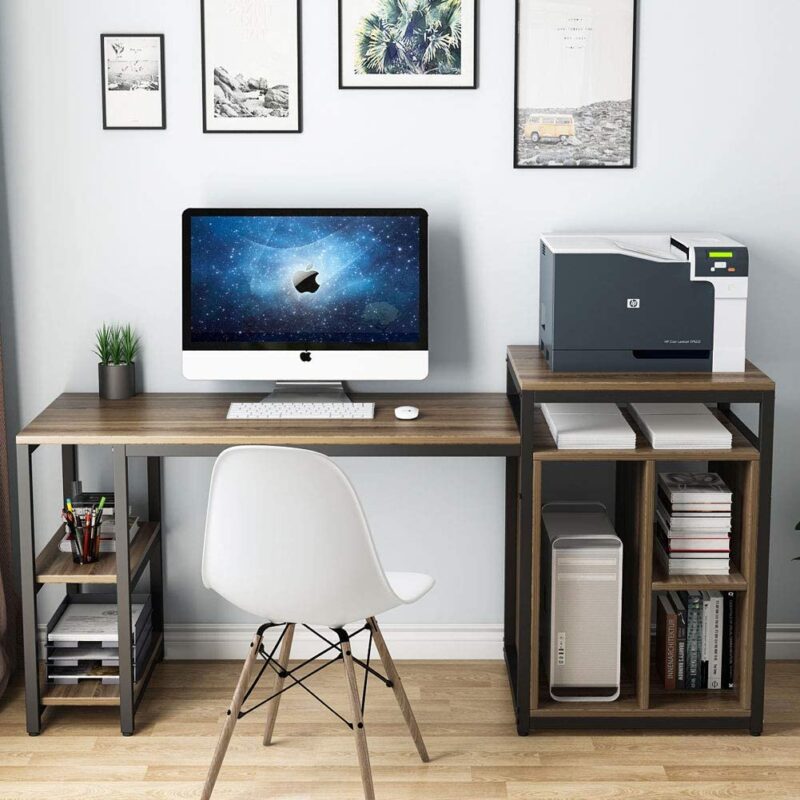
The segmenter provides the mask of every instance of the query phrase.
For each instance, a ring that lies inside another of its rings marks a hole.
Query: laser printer
[[[749,260],[747,247],[725,235],[710,233],[661,233],[657,234],[592,234],[544,235],[541,240],[540,273],[540,347],[552,371],[693,372],[744,372]]]

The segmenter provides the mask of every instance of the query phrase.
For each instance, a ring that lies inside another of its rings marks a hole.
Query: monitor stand
[[[347,395],[343,383],[339,381],[311,382],[300,382],[278,381],[272,393],[266,397],[260,402],[269,403],[336,403],[353,404],[351,398]]]

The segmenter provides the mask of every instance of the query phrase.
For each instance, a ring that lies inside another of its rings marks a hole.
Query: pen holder
[[[99,554],[101,523],[99,523],[95,526],[90,528],[88,536],[86,535],[84,527],[80,527],[71,539],[71,545],[73,562],[82,565],[86,565],[94,563],[98,560]]]

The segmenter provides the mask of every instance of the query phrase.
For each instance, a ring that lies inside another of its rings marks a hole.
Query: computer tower
[[[592,503],[553,503],[545,505],[542,512],[544,533],[543,550],[544,561],[542,573],[545,586],[542,629],[547,639],[546,654],[550,696],[556,701],[612,701],[620,696],[620,673],[623,546],[612,525],[604,506]]]

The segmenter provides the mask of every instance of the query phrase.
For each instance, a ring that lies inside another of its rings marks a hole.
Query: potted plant
[[[108,325],[104,323],[97,331],[95,352],[99,359],[98,369],[99,385],[99,394],[102,399],[115,400],[127,399],[135,395],[135,365],[134,360],[140,348],[140,341],[130,325]]]

